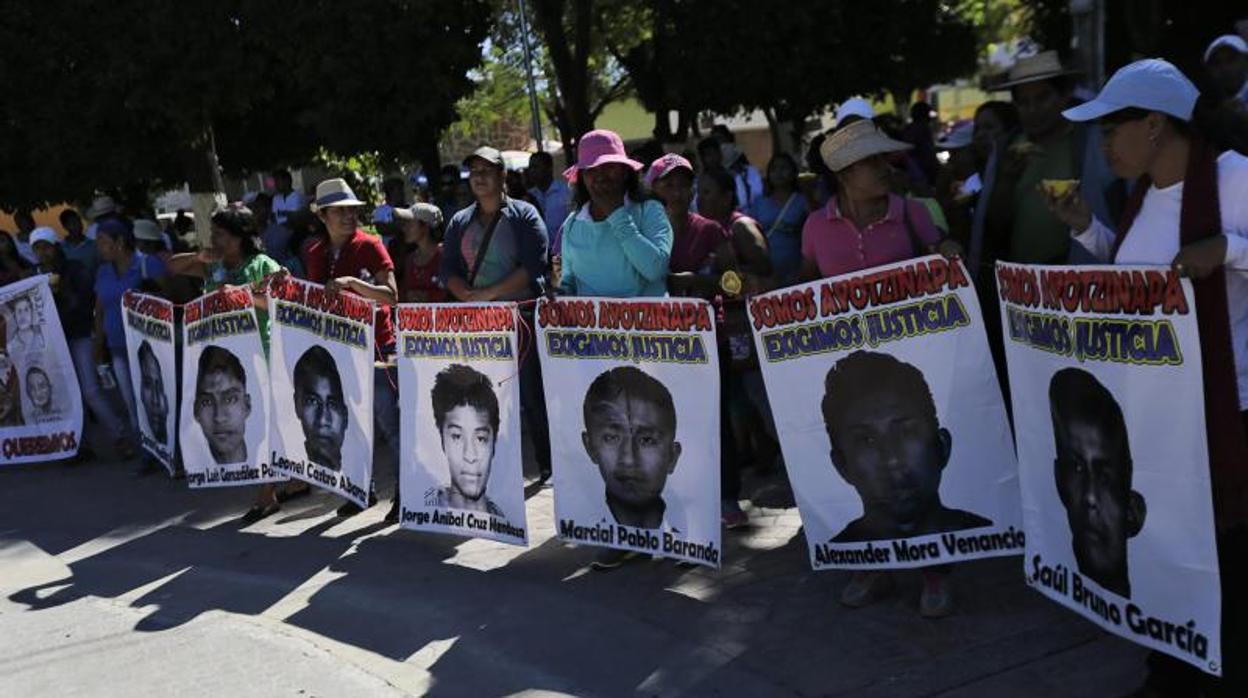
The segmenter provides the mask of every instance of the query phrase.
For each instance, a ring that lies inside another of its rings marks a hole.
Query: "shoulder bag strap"
[[[506,203],[500,209],[486,228],[482,241],[477,250],[473,265],[466,280],[469,287],[473,286],[476,277],[483,263],[495,230],[499,222],[503,216]]]

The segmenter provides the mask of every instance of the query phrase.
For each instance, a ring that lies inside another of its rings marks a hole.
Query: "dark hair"
[[[587,430],[592,415],[597,405],[624,397],[645,401],[655,406],[660,413],[661,417],[670,422],[673,435],[676,431],[677,417],[671,393],[661,382],[648,374],[633,366],[621,366],[609,370],[596,377],[589,387],[585,396],[583,406],[583,417]]]
[[[444,426],[447,414],[456,407],[467,406],[486,413],[493,433],[498,434],[500,419],[500,410],[498,400],[489,377],[468,366],[460,364],[453,364],[438,372],[430,394],[436,426],[440,432]]]
[[[389,177],[384,180],[382,184],[382,191],[386,192],[396,187],[400,188],[406,194],[406,184],[403,178],[397,177]]]
[[[275,170],[272,175],[275,180],[281,178],[292,180],[292,175],[288,170],[284,169]]]
[[[764,194],[770,196],[773,192],[773,188],[770,175],[771,169],[777,161],[787,161],[793,169],[795,177],[801,171],[795,158],[786,152],[782,152],[776,153],[768,163],[767,174],[764,178]],[[734,192],[735,190],[735,182],[734,184]]]
[[[738,203],[736,195],[736,182],[734,176],[725,168],[721,166],[716,166],[707,168],[702,172],[701,177],[712,182],[719,191],[726,191],[731,193],[733,210],[737,207]]]
[[[81,222],[81,217],[76,210],[69,208],[64,208],[58,216],[58,221],[64,226],[66,226],[68,220],[77,220]]]
[[[251,210],[244,206],[234,206],[216,211],[211,218],[211,223],[221,228],[240,241],[243,257],[250,257],[263,251],[263,245],[259,238],[259,232],[257,228],[255,218]]]
[[[932,106],[928,103],[924,101],[918,101],[911,105],[909,112],[911,120],[917,122],[927,121],[931,119],[934,111]]]
[[[240,360],[231,352],[224,348],[216,345],[208,345],[203,350],[199,358],[196,388],[196,393],[199,393],[199,385],[205,376],[215,372],[224,373],[236,379],[245,386],[246,382],[246,375]]]
[[[629,167],[625,183],[625,192],[627,197],[636,203],[644,200],[644,193],[642,188],[639,174]],[[591,202],[583,171],[578,173],[575,188],[575,206],[579,207]]]
[[[97,224],[97,238],[101,235],[107,236],[128,250],[135,250],[135,239],[133,235],[132,229],[123,219],[117,218],[109,218]]]
[[[137,351],[137,358],[141,369],[143,358],[148,357],[159,366],[159,362],[150,343],[146,338],[141,343]]]
[[[49,376],[45,370],[38,366],[31,366],[26,370],[25,381],[26,385],[29,386],[29,382],[32,375],[36,373],[40,374],[48,384],[49,388],[51,388],[51,381]],[[48,402],[47,404],[51,405],[52,401],[51,391],[49,391]]]
[[[703,152],[709,150],[713,150],[716,152],[720,152],[720,147],[721,143],[713,137],[708,136],[699,141],[696,147],[696,149],[700,159]]]
[[[553,167],[553,156],[548,152],[544,151],[540,151],[532,154],[530,157],[529,164],[531,168],[535,161],[543,162]]]
[[[980,105],[975,112],[976,117],[982,112],[992,112],[1003,125],[1005,133],[1010,133],[1018,129],[1020,122],[1017,108],[1013,103],[1000,100],[990,100]]]
[[[253,199],[253,203],[260,202],[271,206],[273,197],[270,193],[266,192],[258,192]]]
[[[340,396],[344,395],[341,378],[335,362],[331,354],[323,347],[319,345],[313,345],[301,355],[296,362],[292,372],[292,382],[296,390],[300,390],[305,384],[317,377],[322,377],[329,381],[333,390]]]
[[[1130,482],[1132,463],[1124,416],[1120,406],[1112,394],[1090,373],[1080,368],[1065,368],[1055,372],[1050,381],[1049,391],[1050,411],[1054,430],[1055,442],[1065,443],[1067,439],[1067,425],[1072,421],[1082,421],[1111,433],[1118,441],[1120,461],[1125,468],[1126,481]]]
[[[860,350],[851,353],[835,363],[825,376],[825,392],[821,402],[821,409],[826,430],[832,443],[836,444],[835,429],[845,415],[853,410],[856,398],[866,395],[889,393],[899,396],[908,403],[917,404],[934,425],[939,423],[931,391],[921,371],[914,366],[887,354]]]
[[[726,124],[715,124],[711,130],[712,137],[722,143],[736,143],[735,135],[728,127]]]

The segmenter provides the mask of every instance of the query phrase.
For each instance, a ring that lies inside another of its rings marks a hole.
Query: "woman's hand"
[[[355,277],[344,276],[331,279],[325,284],[325,288],[328,293],[333,294],[340,293],[347,290],[353,290],[353,285],[356,280]]]
[[[1077,187],[1073,187],[1063,195],[1054,195],[1041,186],[1037,185],[1039,191],[1044,198],[1050,210],[1058,220],[1078,233],[1084,233],[1092,223],[1092,213],[1090,207],[1082,197]]]
[[[1224,264],[1227,250],[1227,241],[1225,235],[1219,235],[1184,246],[1175,257],[1171,266],[1178,275],[1196,279],[1202,279],[1208,276]]]
[[[964,251],[960,243],[951,238],[945,238],[939,242],[936,247],[936,251],[947,259],[956,259],[964,256]]]

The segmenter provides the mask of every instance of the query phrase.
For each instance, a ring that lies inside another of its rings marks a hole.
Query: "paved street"
[[[725,537],[725,568],[715,571],[645,561],[604,574],[586,569],[592,552],[553,540],[551,491],[541,489],[528,500],[531,548],[402,531],[382,523],[383,505],[345,522],[333,516],[339,501],[320,493],[297,501],[269,520],[245,528],[237,521],[255,494],[245,489],[191,491],[161,475],[135,479],[128,465],[96,463],[72,468],[57,464],[0,470],[0,696],[157,696],[530,695],[953,696],[1108,696],[1126,694],[1142,679],[1143,651],[1103,633],[1024,588],[1017,558],[966,564],[956,572],[959,615],[933,623],[917,616],[918,576],[905,574],[901,596],[855,612],[835,603],[846,574],[809,571],[796,510],[780,474],[747,479],[747,492],[754,492],[754,528]]]

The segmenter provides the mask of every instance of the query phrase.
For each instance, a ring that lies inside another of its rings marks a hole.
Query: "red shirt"
[[[821,276],[827,278],[900,261],[928,254],[926,249],[915,249],[938,244],[941,236],[926,209],[921,203],[890,194],[887,215],[860,231],[851,220],[841,215],[836,197],[830,199],[826,206],[808,216],[802,232],[802,257],[816,262]]]
[[[423,264],[417,264],[415,252],[408,253],[404,266],[401,287],[402,293],[415,292],[423,294],[422,302],[437,303],[447,301],[447,291],[439,284],[438,279],[442,255],[442,248],[439,243],[430,259]]]
[[[669,272],[674,273],[690,272],[697,273],[706,265],[708,258],[723,241],[729,239],[730,233],[717,222],[692,212],[688,216],[685,232],[675,234],[669,260]]]
[[[394,272],[394,265],[380,238],[357,229],[353,235],[340,249],[335,259],[328,236],[320,236],[310,239],[303,247],[300,258],[306,272],[305,279],[323,285],[331,279],[346,276],[355,277],[374,284],[378,275],[386,271]],[[375,325],[375,343],[378,349],[384,351],[391,350],[395,340],[391,318],[391,306],[379,304],[376,312]]]

